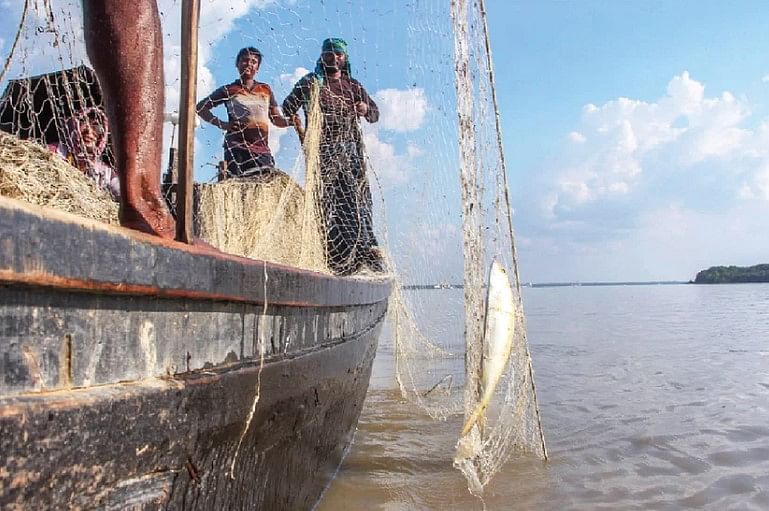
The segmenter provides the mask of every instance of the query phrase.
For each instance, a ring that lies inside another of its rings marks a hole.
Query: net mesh
[[[527,341],[483,2],[462,0],[374,1],[202,0],[197,93],[203,121],[195,132],[196,230],[201,237],[226,252],[327,273],[360,277],[388,275],[397,283],[390,304],[390,334],[380,342],[396,353],[395,377],[403,395],[437,420],[463,420],[478,411],[486,394],[492,397],[480,416],[445,459],[464,472],[471,490],[477,495],[515,451],[546,456]],[[82,46],[82,15],[79,0],[26,0],[5,8],[9,19],[20,20],[3,38],[18,41],[2,47],[8,56],[0,85],[5,91],[0,102],[0,141],[22,147],[37,144],[41,151],[1,148],[17,169],[35,168],[56,176],[58,189],[71,189],[77,178],[52,171],[54,161],[95,185],[75,193],[87,198],[107,191],[97,169],[114,166],[107,125],[91,126],[108,140],[102,151],[75,158],[88,141],[77,131],[73,144],[71,119],[86,110],[103,108],[101,93]],[[158,0],[165,45],[166,120],[163,151],[171,156],[164,180],[173,197],[180,60],[180,1]],[[508,284],[488,280],[493,260],[502,266],[512,291],[512,309],[503,316],[489,308],[490,288]],[[498,331],[505,320],[514,323],[511,355],[503,360],[498,382],[489,373],[496,364],[488,332]],[[253,83],[239,80],[238,51],[257,46],[260,56]],[[27,194],[21,198],[58,208],[56,203]],[[332,41],[324,54],[326,37],[341,37],[344,41]],[[115,222],[115,203],[107,217]],[[98,219],[102,213],[78,212]],[[330,52],[337,60],[321,61]]]

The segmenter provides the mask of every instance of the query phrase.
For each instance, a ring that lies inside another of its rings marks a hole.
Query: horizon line
[[[546,282],[521,282],[521,287],[576,287],[605,286],[660,285],[677,285],[694,283],[692,280],[657,280],[655,281],[584,281]],[[464,287],[464,284],[456,284],[437,283],[433,284],[410,284],[401,286],[404,289],[460,289]]]

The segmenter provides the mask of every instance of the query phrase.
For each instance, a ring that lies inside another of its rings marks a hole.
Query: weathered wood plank
[[[204,300],[214,300],[260,304],[264,303],[299,306],[339,306],[378,302],[387,299],[391,286],[389,278],[371,279],[342,278],[224,254],[214,254],[197,247],[160,239],[131,230],[83,220],[77,217],[0,197],[0,282],[32,285],[94,293],[110,293]]]
[[[341,308],[270,306],[236,303],[162,299],[144,296],[104,295],[57,292],[41,288],[0,285],[0,396],[36,391],[104,384],[187,372],[258,357],[261,341],[267,356],[284,356],[359,335],[381,321],[386,309],[386,302]]]
[[[155,379],[62,392],[53,392],[0,399],[0,508],[50,509],[75,507],[83,509],[124,509],[131,504],[139,509],[310,509],[331,478],[351,438],[365,395],[381,324],[360,336],[295,357],[266,363],[261,371],[260,401],[241,446],[237,447],[254,399],[260,372],[258,362],[248,362],[167,379]],[[234,474],[230,469],[236,459]]]

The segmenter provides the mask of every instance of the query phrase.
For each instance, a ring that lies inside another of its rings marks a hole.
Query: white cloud
[[[261,9],[274,3],[275,0],[208,0],[201,3],[198,50],[198,79],[197,84],[198,98],[203,97],[212,91],[216,84],[209,66],[216,42],[232,30],[236,21],[254,9]],[[181,65],[181,2],[177,0],[158,0],[158,8],[162,14],[161,19],[164,44],[164,67],[166,87],[166,110],[178,110],[179,84]],[[232,54],[233,70],[235,56]]]
[[[742,185],[739,190],[739,197],[748,200],[756,199],[769,202],[769,160],[764,162],[762,166],[747,180]]]
[[[280,74],[279,78],[280,82],[284,84],[288,87],[292,87],[298,80],[308,74],[311,71],[303,67],[298,67],[291,73],[286,73]]]
[[[671,79],[657,100],[647,101],[623,97],[605,103],[584,105],[580,122],[564,137],[556,158],[531,175],[533,180],[519,198],[518,231],[525,233],[527,254],[537,254],[521,262],[528,279],[532,278],[597,280],[637,278],[690,278],[689,273],[713,264],[753,264],[769,255],[769,238],[759,236],[761,221],[769,215],[769,119],[755,119],[748,99],[731,91],[708,94],[707,86],[684,72]]]
[[[407,153],[410,158],[415,158],[423,156],[425,153],[424,149],[423,149],[414,143],[410,141],[407,146]]]
[[[375,93],[374,98],[380,110],[380,123],[383,129],[398,132],[410,132],[418,130],[423,125],[428,108],[427,100],[423,89],[419,88],[406,89],[408,90],[392,89],[384,89]]]
[[[407,183],[415,170],[416,163],[424,154],[424,150],[413,141],[405,140],[405,153],[398,153],[395,142],[383,140],[383,132],[393,132],[403,134],[416,131],[423,125],[428,108],[427,101],[422,88],[405,89],[386,89],[377,91],[373,96],[380,110],[380,118],[378,124],[363,123],[364,142],[373,172],[378,176],[385,190]]]
[[[767,74],[763,76],[762,79],[763,82],[769,82],[769,74]]]
[[[393,188],[407,183],[414,172],[419,160],[425,153],[424,149],[412,140],[408,139],[406,134],[416,130],[423,125],[428,108],[423,89],[415,88],[402,90],[390,88],[378,91],[372,95],[380,110],[380,121],[372,125],[362,121],[364,145],[371,164],[371,171],[377,175],[385,189]],[[308,70],[299,67],[293,74],[281,75],[281,81],[290,81],[304,75]],[[405,150],[399,152],[398,147],[405,145]]]
[[[282,137],[289,133],[292,128],[278,128],[274,126],[270,126],[268,134],[268,144],[273,156],[277,156],[280,151],[281,147],[281,141]]]
[[[414,151],[404,154],[397,154],[395,145],[381,140],[379,129],[374,125],[364,124],[363,139],[366,151],[371,164],[370,171],[375,173],[381,181],[384,188],[391,188],[402,184],[408,181],[409,173],[413,165]]]
[[[731,187],[736,195],[745,196],[748,190],[758,197],[765,197],[761,170],[769,158],[765,144],[769,136],[769,127],[752,130],[744,126],[751,113],[748,103],[729,92],[711,97],[706,96],[704,85],[683,72],[668,83],[665,95],[654,102],[620,98],[598,106],[589,104],[582,108],[582,124],[567,137],[573,148],[565,147],[561,160],[552,171],[550,184],[552,192],[544,194],[542,204],[550,210],[550,216],[567,215],[586,205],[630,195],[653,182],[664,182],[684,173],[707,167],[713,173],[732,172],[732,179],[725,179],[724,186]],[[742,177],[742,183],[734,181],[734,173]],[[745,155],[752,155],[754,161],[745,161]]]

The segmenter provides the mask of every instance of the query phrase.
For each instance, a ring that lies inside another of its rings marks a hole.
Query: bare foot
[[[224,254],[220,250],[207,242],[199,238],[194,238],[192,245],[201,250],[207,253],[214,254]]]
[[[168,211],[163,206],[152,208],[144,203],[138,206],[122,204],[119,212],[120,222],[122,226],[142,232],[155,235],[165,239],[174,239],[175,235],[175,221]]]

